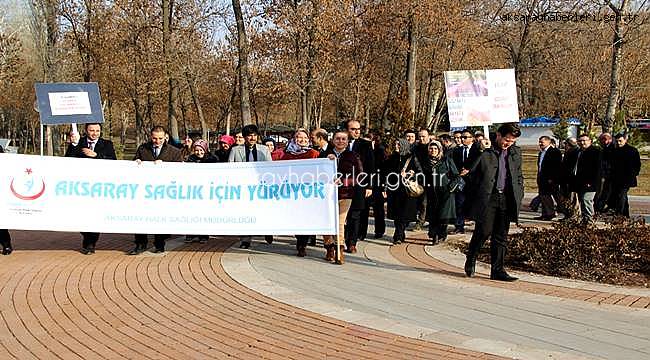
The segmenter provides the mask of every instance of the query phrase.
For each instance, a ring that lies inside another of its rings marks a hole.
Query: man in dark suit
[[[641,167],[640,155],[637,149],[627,143],[627,136],[624,134],[615,134],[616,146],[611,155],[611,187],[611,203],[616,214],[630,217],[629,211],[628,192],[630,188],[637,186],[637,177],[640,171]]]
[[[150,141],[139,146],[133,160],[139,163],[143,161],[152,161],[157,164],[164,162],[182,162],[182,154],[180,149],[168,144],[165,140],[166,130],[161,126],[154,126],[150,132]],[[136,255],[146,251],[148,240],[148,234],[135,234],[135,248],[128,255]],[[165,241],[171,236],[167,234],[156,234],[154,237],[154,244],[155,248],[154,253],[163,253],[165,250]]]
[[[0,229],[0,246],[2,246],[2,254],[5,255],[10,255],[13,250],[11,243],[11,238],[9,233],[7,229]],[[0,153],[4,153],[4,150],[2,146],[0,146]]]
[[[346,252],[351,253],[356,253],[356,246],[360,233],[366,233],[367,231],[360,230],[360,225],[363,221],[366,225],[369,212],[366,199],[372,195],[371,176],[375,173],[374,162],[374,156],[371,142],[361,137],[361,126],[359,121],[349,119],[346,123],[346,128],[350,140],[349,149],[358,155],[362,163],[363,173],[355,175],[358,181],[359,187],[355,188],[355,192],[350,209],[347,216],[345,232],[346,246]],[[360,220],[363,215],[364,221]]]
[[[96,159],[116,160],[116,155],[112,141],[101,138],[101,125],[98,123],[87,123],[85,126],[85,135],[79,141],[76,146],[70,145],[65,153],[65,157],[70,157]],[[81,253],[87,255],[95,253],[95,247],[100,235],[99,233],[89,232],[82,232],[82,246]]]
[[[473,166],[475,161],[480,156],[481,150],[480,144],[474,143],[474,137],[469,129],[466,129],[461,132],[461,144],[455,147],[452,153],[452,159],[461,176],[465,178]],[[454,233],[459,234],[464,234],[464,223],[465,221],[464,206],[466,195],[465,190],[455,193],[456,217],[455,229]]]
[[[599,136],[598,141],[601,148],[601,165],[600,184],[598,193],[596,195],[595,203],[594,207],[596,212],[605,212],[608,208],[612,208],[612,202],[610,199],[612,191],[612,186],[611,182],[612,172],[611,170],[612,166],[612,154],[615,148],[615,144],[612,136],[609,132],[604,132]]]
[[[565,155],[565,166],[568,171],[567,183],[570,191],[577,194],[583,223],[591,223],[594,215],[594,198],[600,184],[601,162],[601,154],[600,150],[592,145],[592,141],[587,134],[582,134],[577,138],[578,146],[578,150],[570,152]]]
[[[551,143],[551,138],[547,136],[541,136],[538,143],[540,150],[537,161],[538,167],[537,179],[538,191],[542,209],[542,215],[534,219],[539,220],[551,220],[556,216],[555,211],[554,200],[557,196],[559,181],[562,169],[562,155],[559,149],[555,148]]]
[[[474,275],[477,255],[487,238],[491,237],[491,280],[512,281],[518,279],[509,275],[504,268],[504,261],[507,248],[507,237],[510,221],[517,222],[520,208],[524,193],[524,184],[522,172],[522,162],[521,149],[514,144],[521,133],[518,127],[514,124],[503,124],[498,129],[494,145],[484,150],[480,155],[468,178],[468,198],[472,198],[472,204],[468,208],[467,215],[477,223],[470,242],[464,269],[468,278]]]

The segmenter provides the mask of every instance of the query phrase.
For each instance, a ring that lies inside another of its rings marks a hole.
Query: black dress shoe
[[[265,240],[268,244],[272,244],[273,242],[273,236],[269,235],[267,235],[266,237],[265,235]]]
[[[165,251],[165,249],[163,248],[156,248],[151,252],[154,253],[164,253]]]
[[[465,273],[467,277],[471,277],[474,276],[475,272],[475,259],[472,258],[468,256],[465,263],[464,268]]]
[[[82,248],[80,251],[82,254],[87,255],[91,254],[92,252],[90,248]]]
[[[429,241],[430,241],[432,245],[434,245],[438,244],[439,240],[437,235],[429,235]]]
[[[240,246],[238,247],[244,249],[249,249],[250,247],[250,242],[241,242]]]
[[[518,280],[518,278],[516,277],[510,276],[507,272],[503,271],[495,274],[491,274],[490,279],[493,280],[510,282]]]
[[[384,237],[384,234],[375,234],[374,237],[374,239],[380,239]]]
[[[14,250],[10,247],[4,247],[2,251],[2,255],[10,255],[13,251]]]
[[[465,233],[464,229],[456,229],[454,232],[454,234],[465,234]]]
[[[144,246],[136,245],[129,253],[128,251],[128,255],[137,255],[141,253],[145,250]]]

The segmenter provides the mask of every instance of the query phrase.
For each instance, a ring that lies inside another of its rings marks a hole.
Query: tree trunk
[[[414,17],[412,14],[410,18],[408,33],[409,47],[407,58],[407,73],[408,95],[408,101],[411,113],[411,117],[410,121],[412,124],[416,109],[416,73],[417,45],[416,22]]]
[[[240,2],[239,0],[232,0],[233,8],[237,25],[238,43],[239,65],[238,65],[240,97],[240,110],[242,122],[244,126],[252,123],[251,119],[249,93],[249,88],[248,57],[248,43]]]
[[[626,0],[622,0],[619,8],[608,2],[610,7],[616,15],[614,30],[613,42],[612,63],[610,71],[610,86],[607,107],[603,127],[603,132],[610,132],[614,123],[620,89],[620,76],[622,68],[623,50],[624,40],[623,36],[625,24],[623,16],[628,15],[629,2]]]
[[[186,72],[186,76],[190,92],[199,120],[202,132],[202,138],[207,139],[209,130],[204,116],[201,103],[197,93],[196,83],[192,76],[187,73]]]
[[[178,86],[177,81],[174,77],[171,67],[172,56],[173,52],[171,37],[171,24],[173,16],[173,0],[162,0],[163,40],[162,46],[165,59],[165,68],[168,81],[168,120],[170,136],[173,141],[179,141],[179,137],[177,116],[178,96]]]

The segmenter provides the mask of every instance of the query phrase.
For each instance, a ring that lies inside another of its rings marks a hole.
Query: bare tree
[[[248,41],[245,28],[240,2],[239,0],[232,0],[233,8],[236,20],[237,27],[239,62],[238,66],[240,97],[240,109],[243,126],[252,124],[250,108],[249,91],[248,51]]]

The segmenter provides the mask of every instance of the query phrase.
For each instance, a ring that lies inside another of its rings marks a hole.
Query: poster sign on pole
[[[457,128],[471,126],[481,126],[485,128],[490,125],[496,123],[519,122],[516,85],[514,69],[495,69],[491,70],[471,70],[449,71],[444,72],[450,127]]]
[[[51,125],[77,123],[104,123],[104,118],[101,103],[99,88],[97,83],[36,83],[35,86],[39,112],[41,123],[45,125]]]

